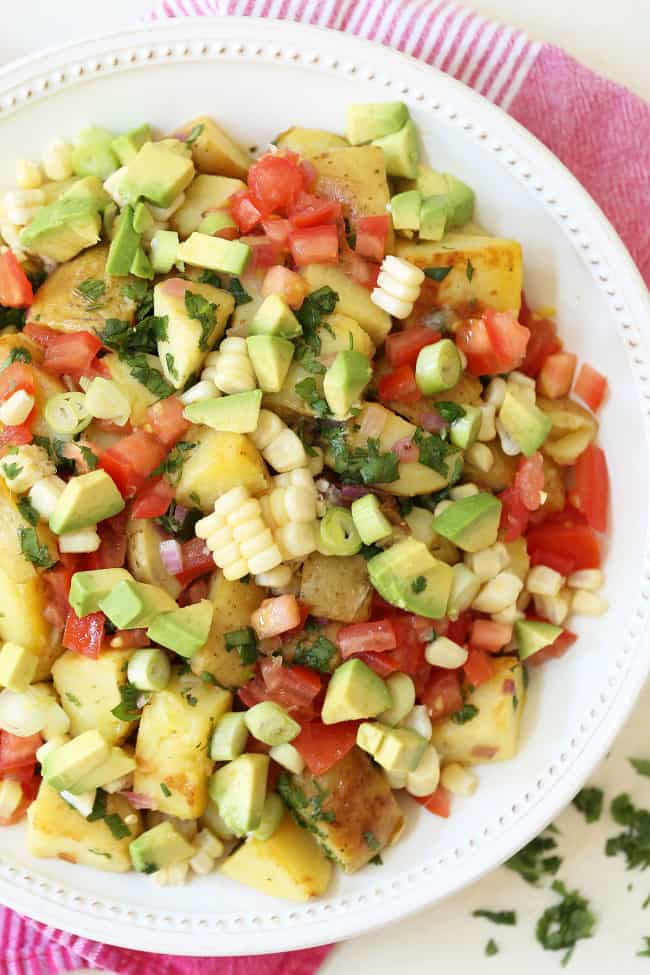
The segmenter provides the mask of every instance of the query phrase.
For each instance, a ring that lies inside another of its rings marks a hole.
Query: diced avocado
[[[252,319],[249,329],[249,335],[259,335],[263,334],[280,336],[286,339],[292,339],[302,334],[302,326],[284,299],[279,295],[272,294],[266,297]]]
[[[435,558],[423,543],[413,538],[407,538],[369,560],[368,569],[371,582],[383,598],[392,604],[423,616],[436,619],[445,616],[453,577],[451,566]]]
[[[250,708],[245,712],[245,720],[248,730],[255,738],[264,743],[273,746],[290,743],[300,732],[302,727],[289,716],[285,709],[273,701],[263,701]]]
[[[61,263],[69,260],[77,255],[80,251],[97,243],[100,237],[101,220],[94,201],[86,197],[67,197],[58,200],[38,210],[33,220],[25,227],[20,236],[21,244],[28,250]]]
[[[165,274],[169,273],[178,258],[179,240],[178,232],[167,230],[157,230],[151,239],[150,250],[150,256],[153,268],[156,273]]]
[[[209,787],[209,792],[228,828],[237,836],[243,836],[259,827],[261,820],[266,794],[269,759],[268,755],[260,754],[243,754],[222,767],[211,776]]]
[[[169,821],[165,821],[143,833],[129,844],[129,850],[134,870],[148,874],[154,873],[161,869],[190,859],[195,854],[195,849]]]
[[[463,562],[459,562],[452,567],[453,575],[452,587],[449,599],[447,614],[451,620],[456,620],[461,613],[469,608],[480,591],[481,581]]]
[[[212,760],[220,762],[233,760],[244,752],[248,736],[248,731],[244,712],[228,712],[220,718],[212,735],[210,747],[210,756]]]
[[[421,239],[439,241],[444,235],[447,223],[447,197],[439,195],[433,195],[428,197],[423,201],[420,213],[420,220],[419,235]]]
[[[149,259],[143,248],[139,245],[130,268],[130,273],[139,278],[146,279],[153,279],[155,272]]]
[[[110,593],[99,602],[100,609],[118,629],[148,628],[158,614],[171,612],[178,609],[177,604],[168,593],[156,586],[129,580],[125,580],[118,583]]]
[[[146,123],[114,139],[111,144],[111,148],[119,160],[120,165],[127,165],[131,160],[135,158],[141,147],[147,142],[151,140],[151,127]]]
[[[111,477],[101,468],[88,473],[73,477],[67,483],[57,502],[56,507],[50,518],[49,524],[52,531],[58,534],[77,531],[94,525],[117,514],[125,508],[125,502]]]
[[[445,195],[448,189],[448,185],[444,175],[422,164],[418,165],[415,179],[416,187],[422,194],[423,198],[434,196]]]
[[[42,764],[43,779],[56,791],[71,790],[80,779],[105,762],[110,755],[110,746],[102,735],[97,730],[89,730],[57,748],[44,757]]]
[[[515,623],[514,632],[517,643],[520,660],[524,660],[553,643],[563,632],[563,628],[546,622],[527,620],[520,620]]]
[[[409,119],[399,130],[381,138],[373,139],[372,144],[382,149],[385,157],[387,173],[392,176],[410,178],[416,177],[419,157],[417,130],[413,122]]]
[[[388,771],[397,771],[406,772],[414,770],[428,745],[428,740],[418,733],[408,728],[394,728],[380,722],[373,724],[365,723],[360,726],[357,735],[357,744],[372,755],[375,761]]]
[[[220,432],[243,433],[252,433],[257,427],[262,399],[262,391],[258,389],[221,397],[216,397],[198,401],[190,404],[185,408],[184,416],[194,423],[200,423]]]
[[[150,625],[147,631],[147,636],[155,643],[174,651],[184,657],[189,658],[204,646],[208,638],[213,616],[213,606],[210,600],[204,599],[197,603],[174,610],[157,616]]]
[[[104,786],[133,772],[136,767],[135,759],[121,747],[113,746],[106,761],[92,770],[75,782],[68,791],[75,795],[82,794]]]
[[[109,131],[101,128],[91,127],[80,132],[76,143],[71,154],[71,163],[75,173],[80,176],[95,176],[104,182],[119,166],[119,161],[111,146],[114,137]]]
[[[38,663],[38,656],[30,650],[22,645],[6,641],[0,652],[0,685],[18,694],[25,692],[36,674]]]
[[[88,176],[77,180],[62,194],[62,199],[73,198],[84,198],[92,200],[98,212],[104,212],[111,199],[109,195],[103,187],[101,180],[95,176]]]
[[[222,238],[212,237],[202,233],[193,232],[188,239],[179,245],[179,259],[192,265],[236,275],[240,275],[244,272],[252,251],[250,246],[238,240],[229,241]]]
[[[153,225],[154,221],[153,215],[147,205],[140,200],[135,206],[134,210],[133,225],[135,232],[142,233],[147,230]]]
[[[496,541],[498,532],[501,512],[501,501],[491,493],[481,492],[474,495],[454,501],[440,514],[434,520],[434,531],[453,542],[464,551],[473,553],[488,547]]]
[[[278,829],[286,813],[285,807],[283,801],[277,793],[271,791],[266,797],[259,826],[256,830],[252,831],[252,836],[256,839],[265,842],[269,840],[275,833]]]
[[[529,457],[538,450],[548,437],[552,427],[552,421],[551,417],[534,404],[529,404],[508,389],[499,413],[499,418],[508,435],[515,441],[525,456]]]
[[[279,392],[283,385],[290,367],[294,353],[294,345],[290,340],[271,334],[252,334],[247,339],[247,349],[260,389],[264,392]]]
[[[168,207],[191,182],[194,175],[194,165],[191,159],[175,151],[170,147],[161,143],[146,142],[138,151],[136,155],[128,164],[120,186],[120,193],[129,203],[135,203],[140,196],[160,207]]]
[[[204,173],[199,173],[187,189],[184,204],[171,216],[171,226],[184,240],[194,231],[199,230],[203,233],[215,233],[199,227],[202,220],[214,216],[228,216],[228,204],[231,197],[236,193],[246,188],[242,180]]]
[[[379,677],[360,659],[350,659],[335,670],[328,686],[322,711],[322,720],[325,725],[362,718],[374,717],[391,706],[391,695],[384,681]]]
[[[463,405],[464,415],[452,421],[449,432],[450,441],[455,445],[463,449],[467,448],[473,444],[477,438],[480,430],[482,419],[482,415],[479,408],[469,405]]]
[[[99,611],[99,602],[107,596],[119,582],[132,579],[129,572],[121,567],[95,570],[83,571],[74,573],[71,580],[68,599],[77,616],[81,617]]]
[[[408,107],[402,102],[378,102],[365,104],[352,104],[347,106],[346,127],[346,134],[349,142],[353,145],[360,145],[391,134],[401,129],[409,119]]]
[[[210,213],[203,217],[196,229],[198,233],[213,235],[224,230],[237,230],[237,225],[229,213],[222,211],[223,212]]]
[[[422,200],[422,196],[419,190],[408,190],[392,197],[390,205],[393,225],[396,230],[409,230],[414,231],[419,230],[420,226]]]
[[[334,416],[343,418],[358,400],[361,394],[372,378],[372,367],[368,358],[355,350],[352,349],[338,352],[334,363],[328,368],[323,381],[324,393],[330,408]]]
[[[140,234],[136,232],[133,225],[134,211],[133,207],[129,205],[124,208],[120,215],[117,231],[111,243],[106,265],[106,270],[109,275],[116,276],[125,276],[129,274],[140,245]]]
[[[344,148],[349,144],[345,138],[329,131],[294,126],[277,136],[274,141],[277,147],[289,150],[304,158],[308,158],[333,148]]]
[[[358,747],[370,754],[374,755],[383,740],[387,727],[379,722],[362,722],[357,729],[356,743]]]
[[[444,177],[447,185],[447,193],[448,227],[451,229],[460,227],[472,220],[474,211],[474,193],[472,189],[452,174],[445,173]]]

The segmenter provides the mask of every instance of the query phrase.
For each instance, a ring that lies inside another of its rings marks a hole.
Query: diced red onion
[[[410,463],[419,461],[419,447],[413,442],[412,437],[408,436],[400,439],[393,444],[391,450],[396,453],[400,462],[406,463]]]
[[[340,489],[340,495],[341,499],[346,500],[353,501],[365,496],[366,495],[372,493],[371,489],[367,486],[363,485],[343,485]]]
[[[176,504],[174,508],[174,518],[177,522],[182,523],[185,519],[189,513],[189,509],[181,505]]]
[[[118,794],[123,796],[130,804],[133,808],[141,810],[155,810],[157,807],[155,800],[151,797],[144,794],[128,791],[123,791]]]
[[[419,418],[420,425],[425,430],[430,433],[440,432],[449,426],[448,422],[443,419],[436,411],[427,412],[422,413]]]
[[[494,757],[498,751],[498,746],[486,746],[478,745],[473,747],[471,753],[473,757],[490,759]]]
[[[187,281],[181,278],[170,278],[161,283],[160,290],[162,293],[171,297],[182,297],[185,293],[187,289]]]
[[[283,665],[283,658],[277,654],[276,656],[266,657],[260,661],[260,668],[264,682],[268,690],[272,692],[278,685],[278,678],[282,671]]]
[[[183,568],[182,548],[179,542],[174,539],[165,539],[160,544],[160,552],[161,558],[167,572],[172,575],[176,575],[182,572]]]
[[[510,679],[506,679],[502,686],[502,693],[507,694],[514,695],[516,687],[514,680]]]

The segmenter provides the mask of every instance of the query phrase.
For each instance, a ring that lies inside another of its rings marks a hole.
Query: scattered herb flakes
[[[536,886],[544,875],[555,875],[561,866],[562,860],[558,855],[548,856],[544,855],[557,848],[557,844],[553,837],[542,834],[530,842],[504,864],[505,867],[516,872],[527,882]]]
[[[106,815],[107,794],[102,789],[98,788],[96,792],[93,808],[90,814],[86,817],[87,821],[92,822],[104,819]]]
[[[89,471],[95,470],[98,465],[98,456],[88,447],[80,443],[76,446],[78,446],[84,462],[88,468]]]
[[[420,575],[415,579],[411,583],[411,589],[414,594],[418,594],[424,591],[427,587],[427,581],[424,576]]]
[[[322,673],[330,673],[330,662],[337,652],[336,647],[330,640],[323,636],[318,636],[316,640],[311,644],[300,642],[295,649],[294,662],[300,665],[305,666]]]
[[[33,526],[37,526],[39,519],[39,514],[33,506],[28,496],[25,495],[18,500],[17,505],[19,511],[24,520]]]
[[[160,788],[162,792],[165,797],[169,797],[171,795],[171,791],[168,787],[163,781],[161,784],[160,782]]]
[[[602,815],[604,794],[602,789],[595,787],[586,787],[577,794],[573,801],[575,807],[584,814],[587,823],[593,823],[598,821]]]
[[[110,712],[118,719],[124,721],[130,721],[137,720],[140,716],[140,710],[137,705],[141,692],[133,685],[128,682],[120,686],[120,690],[121,702]]]
[[[308,295],[295,313],[302,326],[303,333],[294,344],[294,358],[309,372],[313,374],[321,374],[325,373],[325,367],[319,362],[317,358],[321,350],[321,340],[318,333],[319,327],[328,325],[323,320],[323,316],[334,311],[339,295],[329,287],[325,286]]]
[[[375,544],[369,545],[362,545],[360,553],[366,561],[383,552],[383,549],[379,546]]]
[[[174,485],[179,481],[184,463],[188,458],[188,454],[196,447],[196,443],[185,441],[179,441],[160,465],[152,472],[151,477],[167,475]]]
[[[468,281],[471,282],[473,278],[475,271],[470,259],[468,258],[466,266],[466,276]]]
[[[323,837],[322,832],[317,825],[318,822],[335,822],[335,815],[333,811],[323,811],[322,806],[329,793],[315,781],[316,794],[308,799],[301,787],[295,784],[291,775],[284,771],[278,780],[277,791],[300,825],[319,836]]]
[[[77,696],[70,692],[66,691],[64,696],[69,702],[78,707],[81,707],[81,701]]]
[[[187,541],[194,537],[194,527],[196,523],[204,514],[197,508],[191,509],[185,513],[183,518],[179,519],[176,515],[177,506],[175,502],[172,502],[165,515],[159,517],[156,521],[166,532],[172,535],[181,541]],[[187,511],[183,508],[183,512]]]
[[[313,411],[315,415],[321,418],[331,415],[330,409],[326,399],[321,394],[313,377],[306,377],[295,385],[294,389],[298,396],[304,400],[310,407]]]
[[[381,844],[380,843],[372,831],[367,831],[363,833],[363,838],[366,845],[370,851],[374,852],[380,849]]]
[[[435,403],[435,408],[438,413],[447,423],[451,423],[465,416],[466,412],[465,408],[459,404],[451,401],[440,401]]]
[[[178,374],[177,370],[175,366],[175,361],[172,353],[167,352],[165,356],[165,362],[169,375],[174,379],[178,381]]]
[[[437,282],[442,282],[452,270],[452,266],[436,266],[423,269],[425,276]]]
[[[492,957],[499,953],[499,949],[497,944],[494,939],[490,939],[487,943],[485,947],[485,955],[488,957]]]
[[[242,664],[247,665],[255,663],[258,658],[258,654],[257,639],[254,631],[250,626],[227,632],[224,635],[226,650],[231,651],[236,650],[239,655]]]
[[[106,290],[106,286],[104,280],[88,278],[82,282],[74,289],[73,294],[83,300],[90,311],[101,307],[101,299],[105,298]]]
[[[388,483],[397,480],[399,475],[397,455],[393,452],[380,452],[379,439],[369,438],[365,448],[358,447],[350,448],[345,437],[345,430],[341,425],[322,432],[323,437],[329,444],[333,469],[340,475],[343,483],[361,484]]]
[[[20,330],[24,327],[25,321],[25,308],[9,308],[0,306],[0,329],[10,328]]]
[[[383,865],[383,861],[380,854],[376,854],[374,857],[373,856],[369,862],[369,863],[380,866]]]
[[[110,853],[94,848],[89,848],[89,852],[93,853],[94,855],[110,859],[113,857]]]
[[[451,719],[455,724],[462,725],[474,719],[479,714],[479,709],[475,706],[471,704],[465,704],[463,708],[451,714]]]
[[[625,857],[627,869],[646,869],[650,864],[650,811],[638,808],[634,804],[628,794],[621,794],[612,801],[610,809],[612,817],[617,824],[626,827],[624,831],[617,835],[608,839],[605,848],[606,856],[614,856],[621,854]]]
[[[114,838],[119,840],[131,835],[131,833],[128,827],[122,818],[117,814],[111,814],[104,816],[104,820]]]
[[[568,963],[578,941],[591,937],[596,921],[595,915],[591,912],[589,902],[577,890],[568,891],[563,882],[555,880],[551,888],[561,897],[560,901],[545,910],[536,925],[536,937],[544,949],[554,951],[568,949],[561,962],[563,968]]]
[[[189,146],[193,145],[196,141],[202,134],[205,127],[203,123],[197,123],[191,130],[189,135],[185,141],[185,145]]]
[[[212,673],[204,671],[200,674],[200,678],[203,683],[210,685],[217,686],[218,682]]]
[[[650,777],[650,759],[634,758],[629,758],[628,760],[637,773],[644,776]]]
[[[186,701],[189,706],[194,707],[198,704],[198,700],[192,693],[189,689],[182,694]]]
[[[7,480],[13,480],[21,473],[23,469],[20,465],[15,462],[11,462],[3,465],[4,474]]]
[[[27,528],[20,528],[19,534],[21,550],[24,556],[35,566],[41,568],[49,568],[55,564],[56,560],[51,558],[49,549],[47,545],[40,542],[35,528],[31,526]]]
[[[197,279],[199,283],[204,283],[220,289],[222,285],[220,277],[213,271],[209,269],[204,269]]]
[[[187,289],[185,293],[184,299],[186,311],[191,319],[198,321],[201,327],[201,336],[199,342],[199,347],[203,350],[207,349],[209,340],[215,330],[216,320],[217,305],[209,301],[202,295]]]
[[[641,951],[637,952],[637,956],[642,957],[650,957],[650,937],[644,935],[643,940],[645,943]]]
[[[472,916],[476,918],[483,918],[499,925],[515,926],[517,922],[516,912],[512,910],[493,911],[485,909],[479,909],[472,912]]]
[[[27,348],[20,346],[16,346],[11,349],[7,357],[2,364],[1,371],[2,371],[15,362],[31,363],[32,359],[31,353]]]
[[[419,462],[433,469],[443,477],[447,477],[449,472],[445,458],[456,449],[436,434],[428,435],[418,426],[412,439],[419,449]]]
[[[650,894],[644,901],[642,905],[642,909],[645,910],[650,904]]]
[[[232,276],[227,290],[232,294],[236,306],[248,303],[253,300],[252,296],[245,290],[238,277]]]

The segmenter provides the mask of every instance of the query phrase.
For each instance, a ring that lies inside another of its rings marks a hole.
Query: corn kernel
[[[477,611],[491,614],[500,612],[515,602],[523,587],[522,580],[512,572],[502,571],[497,576],[486,583],[474,601],[472,605]]]
[[[592,591],[596,591],[602,587],[603,581],[603,576],[601,570],[597,569],[589,569],[585,570],[579,570],[568,576],[567,585],[573,589],[579,589]]]
[[[588,590],[578,589],[574,591],[572,602],[572,611],[578,614],[592,616],[598,616],[602,615],[607,611],[608,605],[606,600],[597,593]]]
[[[262,573],[255,576],[256,585],[277,589],[283,588],[289,585],[293,577],[292,569],[287,565],[281,565],[268,572]]]
[[[482,583],[494,578],[510,564],[510,557],[504,544],[498,542],[493,545],[476,553],[466,553],[464,559],[465,563]]]
[[[487,442],[496,438],[496,431],[495,420],[496,410],[493,404],[489,403],[480,407],[481,417],[481,424],[478,435],[477,440],[481,442]]]
[[[23,424],[30,414],[35,404],[35,400],[33,396],[27,393],[23,388],[13,393],[4,401],[0,407],[0,421],[6,426],[17,426]]]
[[[89,553],[97,551],[100,547],[101,541],[100,537],[94,529],[86,529],[75,532],[62,533],[58,538],[58,544],[60,552],[65,553]]]
[[[468,657],[468,650],[444,636],[437,638],[427,645],[425,649],[425,658],[429,664],[446,669],[455,669],[464,665]]]
[[[476,442],[466,450],[465,455],[466,460],[483,472],[489,472],[494,464],[494,456],[491,450],[484,443]]]
[[[27,159],[20,159],[16,161],[15,176],[16,185],[22,189],[35,189],[40,187],[43,182],[43,173],[38,163]]]
[[[69,143],[62,140],[55,140],[46,146],[43,156],[43,168],[48,179],[55,181],[59,181],[67,179],[73,175],[72,158],[72,148]]]
[[[474,774],[465,768],[459,763],[451,763],[442,768],[441,779],[441,785],[453,794],[465,797],[469,797],[475,792],[478,785],[478,779]]]
[[[400,722],[400,726],[414,730],[429,741],[431,737],[433,728],[426,706],[422,705],[415,705],[410,712],[402,722]]]
[[[502,450],[508,456],[516,456],[521,454],[521,449],[514,439],[507,432],[500,419],[496,419],[496,430],[499,436]]]
[[[495,377],[490,381],[485,390],[483,398],[486,403],[491,405],[498,409],[502,405],[506,395],[507,387],[506,381],[500,377]]]
[[[436,506],[434,510],[434,516],[437,517],[445,511],[453,503],[449,500],[441,500]]]
[[[530,569],[526,578],[526,587],[533,595],[552,596],[556,596],[560,591],[564,583],[564,578],[561,574],[549,567],[544,565],[537,565]]]
[[[499,612],[491,614],[491,617],[493,621],[510,625],[526,617],[525,614],[518,608],[516,602]]]
[[[569,614],[571,606],[571,594],[569,590],[565,588],[560,591],[556,596],[548,596],[538,595],[534,596],[534,604],[537,613],[555,625],[559,626],[563,624]]]

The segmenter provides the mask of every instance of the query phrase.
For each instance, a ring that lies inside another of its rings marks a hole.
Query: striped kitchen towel
[[[298,21],[347,32],[391,46],[455,76],[503,108],[538,137],[568,166],[601,206],[629,248],[647,282],[650,283],[650,225],[646,213],[650,190],[650,107],[626,89],[592,73],[552,45],[535,43],[515,29],[491,22],[448,0],[197,0],[165,0],[149,15],[151,20],[194,15],[229,15],[258,16]],[[154,955],[107,946],[37,923],[0,907],[0,975],[49,975],[86,967],[103,968],[121,975],[313,975],[332,946],[291,953],[239,958],[188,958]]]

